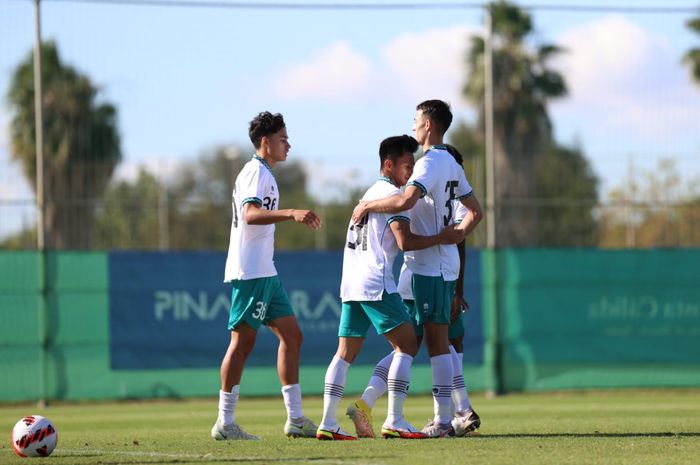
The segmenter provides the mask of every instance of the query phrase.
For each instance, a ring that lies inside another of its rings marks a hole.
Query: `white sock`
[[[452,397],[451,399],[453,372],[452,359],[450,353],[435,356],[430,358],[432,371],[434,408],[435,414],[434,421],[443,424],[450,422],[452,418],[451,411]]]
[[[226,392],[222,390],[219,391],[219,408],[218,419],[222,425],[228,425],[235,422],[235,410],[239,397],[239,393],[240,385],[232,386],[231,392]]]
[[[404,353],[396,352],[393,357],[393,360],[389,369],[388,380],[388,413],[386,423],[394,425],[403,419],[403,410],[404,402],[407,396],[410,380],[410,373],[413,357]]]
[[[283,400],[288,414],[288,419],[299,419],[304,416],[302,406],[301,390],[299,384],[291,384],[282,387]]]
[[[320,428],[334,430],[339,427],[337,420],[337,409],[342,398],[346,379],[346,375],[350,364],[336,355],[333,358],[328,368],[325,377],[323,415]]]
[[[362,400],[366,402],[369,407],[373,408],[378,398],[380,398],[387,390],[387,384],[389,369],[392,363],[394,352],[391,352],[376,364],[373,373],[364,392],[361,397]]]
[[[454,408],[458,412],[462,412],[472,410],[472,406],[470,402],[463,375],[463,353],[457,353],[453,346],[450,346],[451,355],[453,363],[453,368],[454,372],[452,390],[452,399]]]

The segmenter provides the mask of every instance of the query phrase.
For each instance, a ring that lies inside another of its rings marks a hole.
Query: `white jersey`
[[[397,289],[400,295],[403,300],[414,300],[414,297],[412,287],[412,278],[413,274],[406,264],[405,259],[400,271]],[[455,216],[454,224],[459,224],[466,215],[468,210],[459,200],[453,200]],[[459,273],[459,267],[456,272]]]
[[[412,278],[413,274],[406,264],[405,259],[400,271],[397,289],[403,301],[404,300],[414,300],[414,296],[412,288]]]
[[[416,162],[413,174],[407,183],[421,189],[422,196],[411,210],[412,230],[414,234],[426,236],[437,235],[448,225],[454,222],[454,207],[453,200],[466,198],[472,195],[473,191],[465,176],[463,169],[443,146],[433,146]],[[452,245],[437,245],[427,249],[406,252],[405,260],[408,267],[414,273],[426,276],[441,276],[446,282],[458,279],[459,259],[456,246]]]
[[[248,203],[257,203],[262,208],[269,210],[277,210],[279,201],[278,187],[270,166],[256,154],[250,161],[246,163],[236,179],[233,192],[232,204],[233,214],[229,248],[225,268],[225,283],[234,280],[249,279],[276,276],[277,272],[273,261],[275,225],[249,225],[243,219],[243,206]]]
[[[347,243],[344,250],[342,278],[341,283],[340,294],[342,302],[353,301],[374,301],[381,300],[383,292],[392,293],[397,292],[395,279],[393,273],[393,265],[399,249],[394,235],[390,228],[390,224],[394,221],[411,221],[405,214],[369,213],[362,219],[361,224],[354,225],[350,222],[347,234]],[[387,178],[382,178],[369,188],[361,200],[367,201],[380,199],[393,195],[401,195],[401,190]]]

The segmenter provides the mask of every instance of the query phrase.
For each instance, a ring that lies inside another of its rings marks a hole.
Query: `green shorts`
[[[427,322],[448,325],[450,324],[450,309],[456,286],[456,281],[445,281],[440,277],[432,277],[414,274],[412,278],[412,286],[415,302],[414,306],[415,320],[418,325],[422,325]]]
[[[338,333],[339,337],[354,337],[365,338],[370,324],[374,326],[378,334],[384,334],[396,328],[405,322],[411,322],[407,310],[398,293],[388,294],[384,292],[380,301],[353,301],[343,302]]]
[[[464,335],[465,326],[464,325],[463,314],[460,312],[456,320],[450,323],[448,329],[448,339],[454,339]],[[418,324],[417,320],[414,300],[404,300],[404,304],[407,306],[417,337],[423,337],[423,324]]]
[[[236,328],[240,323],[244,322],[257,331],[261,324],[268,325],[270,321],[281,317],[295,315],[288,296],[277,275],[272,277],[258,278],[246,280],[232,280],[233,287],[232,291],[231,306],[228,325],[229,330]]]

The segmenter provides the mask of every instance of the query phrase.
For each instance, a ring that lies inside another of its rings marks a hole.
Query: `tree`
[[[538,222],[537,241],[532,237],[529,246],[559,247],[566,246],[595,246],[598,242],[598,225],[594,213],[598,198],[598,179],[580,148],[562,146],[553,141],[534,157],[533,197],[524,206],[535,212]],[[468,124],[461,122],[451,131],[451,143],[457,147],[464,156],[464,166],[470,182],[482,201],[485,190],[485,151],[483,139],[483,132]],[[468,240],[470,245],[481,246],[485,245],[485,228],[477,228]]]
[[[183,166],[168,187],[168,203],[170,207],[168,218],[168,226],[171,249],[196,249],[227,250],[229,241],[231,224],[231,195],[236,177],[250,157],[238,155],[247,152],[228,147],[218,147],[212,151],[204,153],[196,162]],[[314,202],[306,192],[307,175],[303,165],[297,161],[288,161],[276,165],[273,171],[280,191],[280,209],[289,208],[313,208]],[[278,232],[275,236],[275,248],[280,249],[314,249],[316,241],[314,233],[305,227],[286,221],[276,225]]]
[[[556,247],[571,246],[596,246],[598,242],[598,224],[594,214],[598,199],[598,178],[593,172],[589,162],[578,147],[568,147],[552,144],[549,148],[535,158],[535,195],[537,203],[538,231],[538,246]]]
[[[88,77],[62,62],[56,44],[51,41],[41,44],[42,65],[44,132],[44,174],[46,247],[56,249],[78,249],[91,247],[95,200],[101,196],[121,158],[120,140],[117,128],[117,113],[114,105],[97,102],[98,90]],[[14,70],[7,98],[12,116],[10,133],[12,158],[19,162],[32,189],[36,188],[36,165],[33,51]]]
[[[561,75],[548,67],[549,61],[563,50],[557,46],[550,44],[540,45],[533,53],[525,46],[525,39],[533,30],[532,20],[527,12],[506,1],[490,3],[493,29],[492,45],[493,53],[495,168],[497,174],[495,194],[498,207],[496,212],[497,242],[498,246],[529,246],[538,244],[538,211],[528,202],[536,196],[535,182],[536,178],[535,165],[537,155],[549,150],[552,143],[552,126],[547,110],[548,101],[565,95],[567,91],[564,79]],[[485,125],[484,98],[485,94],[484,75],[485,44],[483,37],[473,36],[467,55],[468,73],[463,94],[478,107],[477,129],[482,132]]]
[[[691,181],[684,186],[672,159],[660,161],[657,169],[646,171],[631,170],[627,178],[610,192],[611,206],[601,211],[601,246],[614,248],[681,247],[696,247],[700,245],[700,194],[697,190],[698,183]]]
[[[247,152],[233,146],[221,146],[202,153],[198,159],[183,164],[167,182],[142,169],[135,181],[124,180],[110,186],[104,196],[104,201],[97,211],[95,245],[101,248],[199,250],[228,250],[231,222],[231,195],[236,177],[250,157],[239,155]],[[320,231],[313,232],[301,225],[288,221],[276,224],[276,250],[338,249],[345,246],[347,224],[359,194],[352,191],[346,200],[319,205],[307,193],[307,174],[304,165],[296,160],[275,165],[273,171],[281,193],[281,208],[311,208],[323,217],[323,225]]]
[[[689,50],[683,58],[683,62],[690,67],[691,77],[700,85],[700,47],[696,47]],[[688,28],[700,35],[700,15],[686,22]]]
[[[132,183],[125,180],[120,181],[106,190],[101,206],[96,211],[94,246],[99,249],[156,249],[167,245],[167,239],[162,236],[165,225],[161,224],[167,214],[167,207],[162,200],[165,187],[160,184],[154,175],[142,168],[139,172],[137,179]]]

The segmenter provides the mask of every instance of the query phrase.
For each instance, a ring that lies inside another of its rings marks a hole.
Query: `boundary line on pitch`
[[[226,460],[233,462],[283,462],[287,463],[300,462],[306,462],[330,464],[340,464],[347,463],[347,459],[313,458],[305,457],[301,457],[297,459],[289,457],[281,458],[242,456],[229,457],[225,456],[219,456],[212,453],[200,454],[174,453],[158,452],[114,450],[94,449],[71,449],[57,448],[51,456],[64,457],[69,457],[75,455],[80,456],[103,455],[132,456],[159,457],[179,459],[200,459],[204,461],[209,459]],[[384,465],[378,462],[366,463],[362,465]]]

